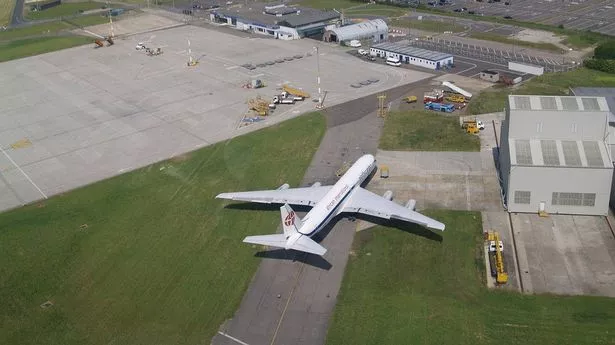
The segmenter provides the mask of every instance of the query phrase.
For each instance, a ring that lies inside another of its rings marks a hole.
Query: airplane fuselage
[[[315,235],[325,227],[331,219],[337,215],[343,207],[346,201],[358,186],[359,187],[372,172],[376,165],[375,159],[373,155],[367,154],[358,159],[327,193],[307,214],[303,219],[303,226],[298,231],[302,234],[311,237]]]

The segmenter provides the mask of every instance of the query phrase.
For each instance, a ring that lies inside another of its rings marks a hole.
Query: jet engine
[[[388,200],[392,200],[393,196],[393,192],[389,190],[387,191],[383,194],[383,198]]]
[[[290,187],[289,184],[286,183],[277,188],[277,190],[284,190],[289,188]]]
[[[411,199],[406,203],[405,207],[413,211],[415,210],[416,202],[416,200],[412,199]]]
[[[321,186],[321,182],[316,182],[310,187],[320,187]]]

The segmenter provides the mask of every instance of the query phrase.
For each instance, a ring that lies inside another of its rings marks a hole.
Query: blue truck
[[[431,102],[426,102],[424,106],[425,109],[430,110],[445,112],[453,112],[455,109],[454,105],[450,104]]]

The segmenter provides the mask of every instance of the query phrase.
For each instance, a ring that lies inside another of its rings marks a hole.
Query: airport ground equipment
[[[151,48],[145,48],[145,50],[148,56],[157,56],[162,54],[163,52],[161,48],[149,49]]]
[[[114,42],[112,38],[110,37],[105,37],[107,38],[95,39],[94,43],[96,44],[96,48],[104,47],[103,40],[107,42],[107,46],[110,46],[114,44]]]
[[[444,98],[444,94],[442,91],[433,89],[435,90],[433,90],[429,92],[424,93],[423,103],[434,102],[439,103],[443,102]]]
[[[487,239],[489,247],[489,259],[491,270],[491,274],[495,277],[498,284],[503,284],[507,283],[508,276],[505,270],[503,258],[503,243],[500,239],[499,233],[494,231],[488,233]]]
[[[291,87],[287,85],[283,85],[282,88],[282,90],[292,95],[305,98],[309,98],[310,97],[309,93],[306,92],[298,89],[296,88]]]
[[[416,103],[417,101],[417,97],[413,95],[412,95],[405,97],[403,100],[407,103]]]
[[[455,109],[454,105],[450,104],[446,104],[433,102],[429,102],[424,105],[424,109],[445,112],[453,112]]]
[[[480,120],[475,119],[473,120],[463,120],[461,124],[462,129],[466,129],[468,126],[473,125],[479,129],[480,130],[484,130],[485,128],[485,127],[484,123]]]
[[[443,83],[442,81],[442,85],[447,87],[456,92],[464,96],[468,99],[472,97],[472,93],[469,92],[461,88],[450,82],[446,81],[444,81]]]
[[[258,115],[263,116],[267,116],[269,113],[269,102],[266,101],[259,97],[258,97],[248,100],[248,103],[249,109],[255,111]]]
[[[254,79],[246,82],[242,87],[250,89],[256,89],[261,88],[266,86],[264,82],[262,80],[258,79]]]
[[[466,98],[462,95],[452,95],[450,96],[445,97],[445,98],[446,101],[456,103],[465,103],[467,102]]]
[[[388,178],[389,176],[389,170],[388,166],[384,165],[383,164],[380,168],[380,177],[383,178]]]

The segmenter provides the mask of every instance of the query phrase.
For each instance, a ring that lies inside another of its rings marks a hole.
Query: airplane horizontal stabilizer
[[[310,253],[322,256],[326,253],[327,249],[323,247],[313,240],[307,236],[301,236],[294,244],[289,247],[296,250]]]
[[[274,234],[270,235],[250,236],[244,238],[243,243],[249,243],[262,245],[269,246],[284,248],[286,247],[287,240],[284,234]]]
[[[249,243],[281,248],[292,249],[299,251],[306,252],[322,256],[326,253],[326,249],[308,237],[302,235],[293,243],[289,245],[287,240],[284,234],[271,234],[273,235],[249,236],[242,241],[245,243]]]

